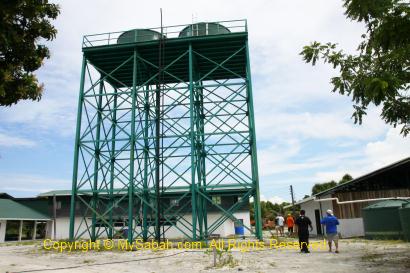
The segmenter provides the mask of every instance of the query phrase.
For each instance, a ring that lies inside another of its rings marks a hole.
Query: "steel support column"
[[[197,205],[196,196],[197,194],[195,178],[196,159],[195,138],[195,123],[194,100],[194,81],[193,77],[194,73],[193,62],[193,55],[192,44],[189,44],[189,88],[190,110],[190,134],[191,156],[191,194],[192,216],[192,240],[196,241],[197,237]]]
[[[128,197],[128,240],[131,244],[133,240],[134,228],[134,186],[135,182],[134,179],[135,157],[135,133],[136,97],[137,73],[137,52],[134,48],[133,63],[133,79],[132,83],[131,104],[131,115],[130,150],[130,169],[129,174]]]
[[[92,200],[92,206],[93,210],[92,212],[91,241],[95,241],[97,236],[96,236],[97,218],[97,214],[96,214],[98,203],[98,176],[99,172],[100,154],[100,144],[101,124],[102,100],[102,96],[104,85],[104,81],[102,80],[102,76],[100,76],[99,88],[97,102],[97,117],[96,134],[95,138],[94,159],[94,170]]]
[[[75,240],[74,236],[75,230],[75,214],[76,206],[77,190],[78,168],[79,159],[80,139],[81,128],[82,112],[82,108],[84,92],[84,87],[85,73],[87,62],[86,58],[84,56],[83,58],[81,71],[80,84],[79,97],[78,102],[76,131],[74,153],[73,177],[71,196],[70,217],[69,236],[70,241]]]
[[[246,41],[246,50],[247,62],[246,66],[247,82],[246,91],[247,89],[247,99],[249,126],[250,133],[251,151],[250,149],[252,164],[252,180],[254,187],[255,194],[254,195],[254,206],[255,232],[258,239],[262,240],[262,223],[260,201],[259,183],[258,166],[257,156],[256,137],[255,124],[253,104],[252,84],[251,79],[250,59],[249,54],[249,48],[248,41]]]
[[[118,99],[117,94],[117,88],[114,87],[112,115],[111,128],[111,143],[110,166],[110,174],[109,197],[109,201],[110,199],[109,205],[111,209],[109,211],[109,222],[110,224],[108,238],[112,239],[114,235],[113,211],[114,207],[114,197],[115,167],[115,163],[116,155],[115,157],[116,148],[116,144],[115,140],[117,129],[116,131],[117,125],[117,103]]]

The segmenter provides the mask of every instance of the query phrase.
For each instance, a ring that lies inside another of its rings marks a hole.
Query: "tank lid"
[[[407,203],[403,203],[402,206],[403,209],[410,209],[410,199]]]
[[[179,37],[200,36],[210,35],[214,35],[227,34],[231,32],[229,29],[221,24],[217,23],[200,22],[193,24],[189,25],[182,30],[179,34]]]
[[[137,42],[144,42],[148,41],[159,40],[161,37],[161,33],[158,32],[153,30],[147,29],[134,29],[124,32],[118,37],[117,42],[119,44]],[[162,38],[165,38],[165,35],[162,35]]]
[[[394,199],[390,200],[386,200],[380,201],[376,203],[370,205],[362,209],[367,210],[383,208],[399,208],[403,206],[403,204],[410,204],[410,202],[406,200]]]

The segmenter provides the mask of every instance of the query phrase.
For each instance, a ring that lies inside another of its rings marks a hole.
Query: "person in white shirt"
[[[279,230],[279,232],[282,237],[284,234],[284,224],[285,220],[283,216],[280,214],[279,213],[275,219],[276,221],[275,220],[277,227],[277,233]]]

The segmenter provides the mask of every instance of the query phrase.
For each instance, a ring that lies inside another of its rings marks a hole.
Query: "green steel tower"
[[[166,237],[167,230],[173,229],[191,240],[206,240],[228,219],[237,223],[235,212],[253,201],[252,215],[256,226],[244,226],[258,238],[262,239],[261,215],[253,101],[247,27],[246,20],[239,20],[133,30],[83,36],[83,54],[77,118],[70,218],[70,241],[86,237],[93,239],[126,237],[130,242],[138,238],[159,240]],[[228,208],[214,197],[215,193],[222,195],[233,193],[238,197]],[[208,208],[219,211],[218,217],[213,219],[208,218]],[[119,233],[117,223],[119,218],[124,219],[126,228]]]

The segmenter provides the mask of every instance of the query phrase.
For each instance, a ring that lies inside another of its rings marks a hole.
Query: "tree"
[[[50,57],[49,49],[44,45],[38,43],[45,40],[53,40],[56,36],[57,30],[50,24],[50,19],[56,19],[60,11],[58,5],[54,4],[49,4],[47,0],[14,0],[12,1],[1,1],[0,6],[0,12],[1,16],[0,25],[0,105],[5,106],[9,106],[21,100],[37,100],[41,99],[43,89],[43,85],[38,83],[37,79],[33,72],[40,68],[44,59]]]
[[[332,181],[324,183],[316,183],[312,188],[312,195],[314,195],[318,193],[334,187],[338,185],[337,184],[336,182],[332,180]]]
[[[312,195],[314,195],[321,192],[334,187],[338,185],[340,185],[352,180],[354,178],[349,174],[345,174],[339,182],[336,182],[333,180],[329,182],[321,183],[316,183],[312,188]],[[305,195],[304,199],[305,198],[310,197],[307,195]]]
[[[362,40],[357,49],[357,54],[347,54],[337,48],[335,43],[322,44],[316,41],[305,47],[301,53],[305,62],[315,65],[318,59],[322,59],[325,63],[329,63],[340,70],[340,75],[332,78],[333,92],[338,92],[343,95],[347,95],[352,97],[354,111],[352,116],[355,123],[362,124],[362,118],[366,113],[368,106],[372,104],[382,107],[381,117],[386,123],[395,126],[402,126],[401,133],[405,137],[410,131],[410,97],[409,93],[410,81],[410,8],[408,0],[344,0],[345,15],[349,19],[364,23],[368,32],[362,35]]]
[[[342,178],[338,183],[339,185],[342,184],[343,184],[352,180],[353,180],[353,177],[349,174],[345,174]]]
[[[272,202],[268,201],[262,201],[260,202],[261,210],[261,215],[262,219],[267,219],[272,220],[279,214],[283,214],[283,215],[289,211],[289,209],[287,210],[284,209],[285,206],[290,205],[290,203],[284,202],[280,204],[277,203],[273,204]],[[250,205],[250,221],[254,220],[253,215],[254,211],[253,202],[251,202]]]

